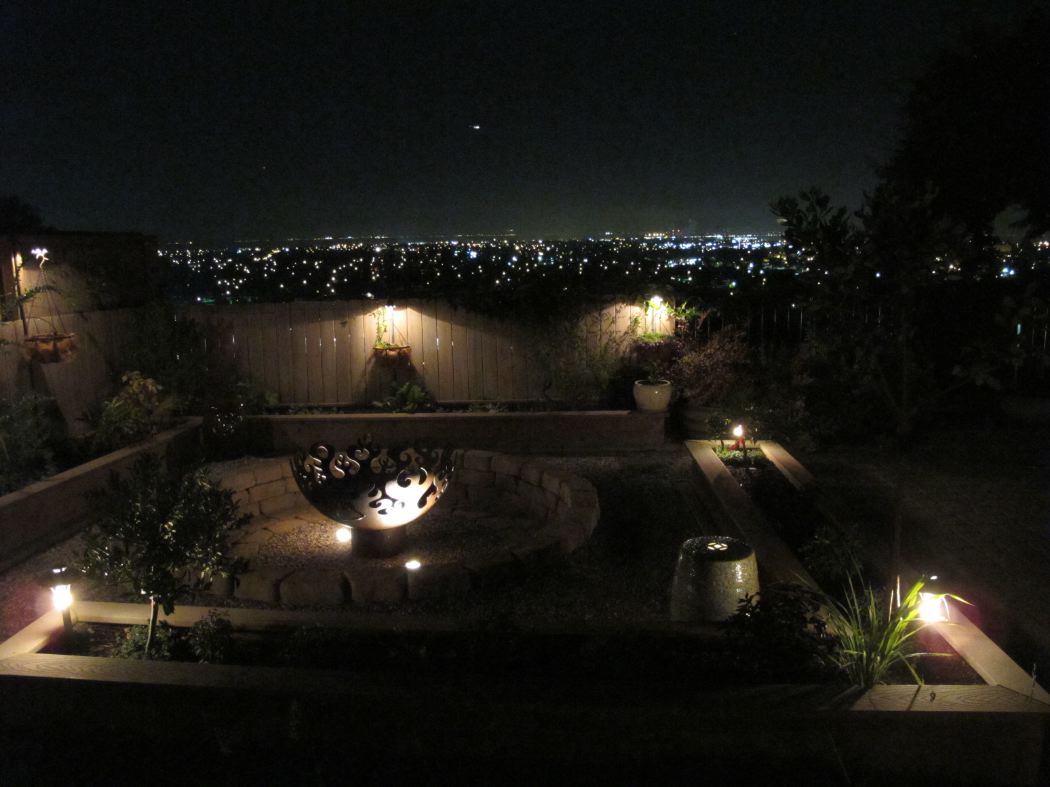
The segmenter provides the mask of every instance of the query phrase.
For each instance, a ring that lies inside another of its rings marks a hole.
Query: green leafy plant
[[[28,395],[13,399],[0,399],[0,494],[5,494],[56,472],[54,444],[57,438],[54,420],[51,415],[54,405],[53,399],[32,395]]]
[[[235,574],[240,568],[240,561],[228,556],[228,537],[232,531],[245,525],[251,516],[240,513],[230,491],[214,487],[201,469],[178,478],[169,478],[155,456],[147,455],[136,461],[125,480],[114,473],[106,490],[92,495],[92,502],[101,515],[89,534],[77,567],[89,577],[116,586],[124,586],[150,600],[148,633],[144,654],[148,659],[159,608],[171,615],[177,600],[197,589],[207,587],[214,577]]]
[[[151,637],[148,626],[139,625],[127,627],[113,649],[115,654],[119,658],[140,659],[147,658],[146,653],[149,647],[149,659],[166,661],[172,659],[176,643],[175,630],[166,623],[162,621],[156,625]]]
[[[818,579],[823,587],[842,586],[851,578],[860,576],[863,549],[855,526],[849,524],[835,525],[822,520],[818,524],[811,539],[800,548],[800,556],[807,569]]]
[[[823,595],[804,586],[795,584],[774,584],[757,595],[749,595],[742,599],[737,612],[726,624],[725,633],[740,669],[757,680],[812,680],[824,678],[835,665],[835,641],[830,635],[821,611],[824,604]]]
[[[767,467],[771,464],[768,459],[759,448],[734,449],[730,447],[720,447],[714,449],[717,456],[729,467]]]
[[[480,401],[476,402],[472,402],[468,405],[467,412],[486,412],[491,413],[504,412],[508,411],[508,407],[505,403],[493,401]]]
[[[156,380],[143,376],[139,371],[129,371],[122,376],[123,387],[115,396],[104,403],[96,421],[92,445],[93,449],[98,452],[111,451],[141,440],[170,425],[175,404],[174,397],[164,392],[163,387]]]
[[[429,412],[434,410],[434,402],[428,391],[420,384],[409,382],[399,385],[395,382],[392,386],[391,394],[382,400],[373,401],[374,406],[387,412],[402,413]]]
[[[925,581],[918,580],[896,606],[892,602],[893,592],[879,593],[869,586],[856,584],[851,577],[846,582],[844,600],[829,599],[827,611],[828,625],[838,643],[836,662],[854,685],[866,689],[885,682],[894,668],[905,667],[917,684],[923,683],[912,662],[928,653],[911,651],[912,638],[927,625],[920,621],[920,607]],[[931,594],[934,599],[949,597],[962,601],[956,596],[941,593]]]
[[[586,314],[575,311],[569,314],[531,323],[522,343],[527,349],[542,376],[543,398],[549,401],[557,401],[573,408],[582,408],[604,403],[609,398],[611,386],[622,363],[623,356],[637,330],[637,318],[632,319],[625,330],[617,330],[613,317],[599,312]]]
[[[187,634],[188,643],[191,651],[201,663],[224,663],[230,658],[233,648],[233,627],[228,617],[212,609],[206,618],[199,619],[189,630]]]
[[[729,408],[748,400],[753,377],[747,344],[742,335],[731,329],[723,329],[710,338],[686,348],[676,360],[671,371],[672,381],[692,404],[702,406],[721,406]]]

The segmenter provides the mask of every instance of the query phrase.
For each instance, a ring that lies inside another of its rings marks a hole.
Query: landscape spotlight
[[[418,570],[421,566],[421,562],[417,559],[413,559],[408,561],[404,565],[405,569],[410,571],[414,571]]]
[[[68,568],[63,566],[51,569],[50,584],[54,609],[61,613],[65,632],[68,637],[72,632],[71,608],[73,600]]]
[[[949,612],[946,598],[943,594],[920,592],[919,597],[919,608],[918,613],[920,620],[926,623],[930,623],[945,622],[949,620]]]
[[[351,541],[352,535],[351,529],[346,526],[340,526],[336,531],[336,540],[341,543],[347,543]]]

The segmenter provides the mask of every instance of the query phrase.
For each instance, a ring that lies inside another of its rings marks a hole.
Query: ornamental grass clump
[[[858,587],[850,576],[844,588],[843,601],[831,600],[826,611],[829,628],[840,645],[833,658],[854,685],[866,689],[885,682],[895,667],[904,666],[918,685],[923,682],[912,662],[927,655],[946,655],[912,651],[910,646],[915,635],[927,625],[920,620],[920,606],[923,600],[922,591],[925,585],[923,580],[917,581],[896,607],[892,604],[893,592],[888,593],[885,602],[874,589],[865,585]],[[956,596],[943,594],[927,594],[936,600],[948,597],[963,601]]]

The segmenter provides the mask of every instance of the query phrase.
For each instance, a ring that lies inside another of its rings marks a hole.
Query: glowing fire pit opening
[[[363,557],[387,557],[402,551],[406,541],[406,525],[426,513],[435,505],[447,488],[453,470],[451,452],[443,449],[428,450],[409,447],[395,450],[376,446],[366,439],[345,450],[336,450],[331,444],[317,443],[291,460],[292,473],[303,495],[319,512],[352,529],[352,548],[355,555]]]

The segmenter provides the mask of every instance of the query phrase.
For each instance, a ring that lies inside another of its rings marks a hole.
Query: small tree
[[[240,561],[228,556],[228,537],[230,532],[246,524],[251,516],[239,512],[230,492],[214,487],[200,468],[178,479],[169,478],[163,471],[157,458],[148,454],[137,461],[125,480],[113,474],[106,490],[94,495],[94,501],[100,510],[100,519],[90,533],[79,566],[87,576],[114,585],[124,585],[149,598],[151,610],[144,657],[148,657],[160,607],[169,615],[174,611],[176,601],[192,591],[208,586],[214,577],[231,575],[240,568]]]

